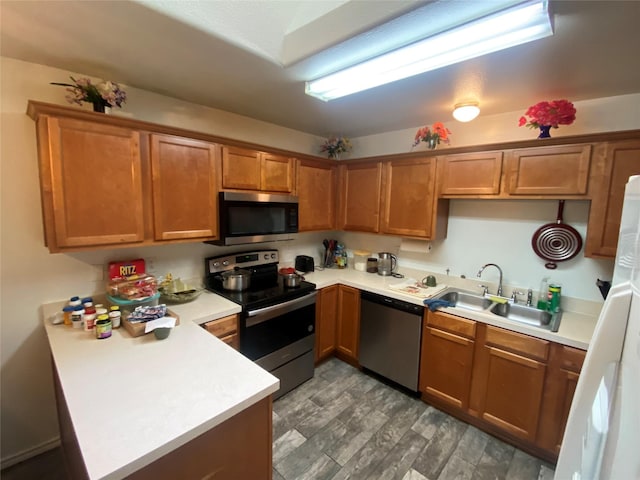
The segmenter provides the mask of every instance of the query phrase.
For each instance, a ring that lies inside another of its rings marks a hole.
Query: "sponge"
[[[489,296],[488,298],[492,301],[497,303],[504,304],[508,302],[508,299],[502,297],[494,296]]]

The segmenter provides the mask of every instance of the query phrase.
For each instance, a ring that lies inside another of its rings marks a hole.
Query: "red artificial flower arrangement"
[[[420,128],[417,132],[414,139],[413,147],[417,146],[421,141],[434,146],[430,148],[435,148],[435,145],[439,144],[441,141],[448,144],[450,141],[449,136],[452,133],[446,128],[442,122],[435,122],[431,128],[431,129],[427,126]]]
[[[520,117],[519,122],[519,126],[526,126],[532,128],[538,128],[541,126],[549,126],[557,129],[559,125],[570,125],[575,121],[576,115],[576,110],[573,104],[567,100],[556,100],[551,102],[545,101],[541,102],[529,107],[524,116]]]

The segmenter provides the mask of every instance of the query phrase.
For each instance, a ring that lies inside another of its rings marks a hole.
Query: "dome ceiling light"
[[[464,103],[456,104],[453,111],[453,116],[457,121],[464,122],[470,122],[478,116],[480,112],[479,104],[476,102],[470,102]]]

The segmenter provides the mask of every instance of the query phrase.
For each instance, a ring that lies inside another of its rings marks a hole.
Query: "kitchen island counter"
[[[590,302],[582,302],[571,299],[565,299],[569,307],[564,311],[558,332],[552,332],[548,330],[512,321],[491,313],[478,312],[454,307],[440,309],[448,313],[565,345],[586,350],[593,334],[601,306]],[[398,291],[391,287],[402,283],[411,278],[419,281],[431,273],[400,267],[399,272],[405,275],[404,279],[367,273],[348,268],[344,269],[330,268],[305,274],[306,280],[315,283],[318,289],[337,284],[344,284],[355,288],[421,305],[423,305],[424,299]],[[477,284],[486,282],[437,275],[439,287],[448,286],[474,291],[478,291]],[[433,297],[442,292],[442,288],[433,288]]]
[[[174,310],[180,314],[180,323],[165,340],[157,340],[153,334],[133,338],[122,328],[115,330],[110,338],[98,340],[90,332],[61,325],[53,325],[48,319],[61,308],[62,302],[44,305],[42,311],[57,380],[88,479],[111,479],[122,478],[152,464],[163,457],[240,414],[260,402],[268,402],[269,415],[268,419],[269,463],[271,454],[270,395],[279,388],[278,379],[255,364],[198,325],[202,322],[239,312],[240,308],[236,304],[205,291],[195,303],[177,306]]]

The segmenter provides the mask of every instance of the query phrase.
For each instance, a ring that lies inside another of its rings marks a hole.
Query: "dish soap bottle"
[[[537,303],[537,309],[546,311],[547,309],[548,295],[549,277],[544,277],[541,282],[539,292]]]

